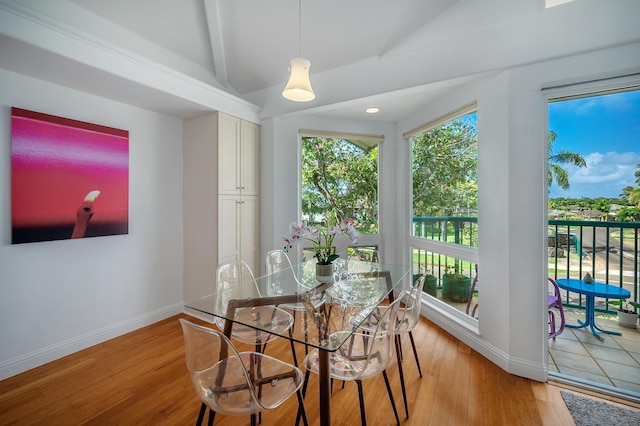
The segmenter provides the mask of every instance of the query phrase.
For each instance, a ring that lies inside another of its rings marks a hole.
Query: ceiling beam
[[[219,0],[204,0],[204,5],[213,60],[215,76],[219,83],[228,88],[231,88],[228,81],[228,76],[224,44],[224,39],[221,21]]]

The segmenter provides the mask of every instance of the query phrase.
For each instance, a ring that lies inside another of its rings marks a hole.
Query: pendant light
[[[299,0],[299,57],[292,59],[290,63],[290,76],[287,84],[282,93],[283,97],[289,100],[297,102],[306,102],[315,99],[315,95],[311,86],[309,75],[309,69],[311,65],[310,61],[301,57],[301,46],[302,42],[301,37],[301,0]]]

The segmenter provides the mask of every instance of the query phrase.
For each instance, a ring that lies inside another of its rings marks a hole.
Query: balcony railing
[[[631,292],[631,300],[638,301],[639,297],[638,274],[639,235],[640,223],[630,222],[616,222],[549,220],[548,246],[549,254],[549,276],[556,278],[582,278],[587,271],[593,276],[594,280],[625,288]],[[567,306],[584,308],[584,296],[566,292],[563,297]],[[607,299],[596,299],[596,311],[612,313],[614,312]]]
[[[465,216],[460,217],[454,216],[414,216],[413,221],[413,236],[442,241],[473,247],[477,247],[477,217]],[[415,248],[413,252],[414,272],[416,276],[428,270],[438,278],[438,288],[441,288],[442,278],[447,266],[453,268],[456,272],[473,278],[475,274],[475,264],[435,253],[431,253],[421,249]]]
[[[548,266],[549,276],[555,278],[582,278],[587,271],[598,281],[625,288],[630,291],[632,301],[639,302],[639,273],[640,223],[627,222],[574,221],[560,220],[548,220]],[[477,217],[431,217],[420,216],[413,219],[414,235],[439,241],[444,241],[473,247],[477,246]],[[454,265],[457,271],[472,278],[475,273],[475,265],[435,253],[428,253],[424,250],[414,249],[415,274],[428,270],[440,278],[446,265]],[[576,293],[564,292],[563,297],[566,306],[584,309],[585,297]],[[611,313],[615,312],[608,299],[596,299],[596,311]]]

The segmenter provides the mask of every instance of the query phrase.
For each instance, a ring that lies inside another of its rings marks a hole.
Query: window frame
[[[437,118],[414,128],[402,134],[409,147],[407,151],[408,161],[408,184],[409,194],[407,202],[408,208],[407,249],[409,260],[413,269],[413,251],[417,249],[463,261],[478,264],[479,254],[479,247],[473,247],[450,243],[414,236],[412,228],[413,224],[413,137],[440,125],[474,112],[478,115],[478,106],[476,100]],[[424,293],[423,301],[456,321],[475,333],[479,334],[479,319],[473,318],[462,311],[437,298]],[[479,219],[477,224],[479,233],[480,223]]]
[[[346,259],[348,248],[360,248],[377,247],[379,251],[382,244],[383,227],[382,212],[381,207],[383,203],[384,194],[382,190],[381,184],[383,172],[381,165],[383,155],[381,146],[385,139],[384,135],[352,133],[335,131],[300,129],[298,132],[298,201],[299,221],[302,221],[302,165],[301,150],[303,137],[316,137],[348,140],[358,146],[358,141],[364,142],[368,145],[374,143],[378,145],[377,174],[378,200],[377,204],[378,230],[377,234],[358,234],[357,243],[351,242],[347,236],[337,235],[334,241],[337,252]],[[305,242],[298,244],[302,254],[305,249],[313,248],[311,243]],[[383,259],[384,253],[380,252],[381,260]]]

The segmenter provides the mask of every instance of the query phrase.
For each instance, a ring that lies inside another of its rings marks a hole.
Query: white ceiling
[[[302,1],[299,15],[299,0],[71,0],[76,4],[210,71],[219,82],[241,95],[276,85],[284,85],[288,76],[289,61],[300,53],[312,62],[312,71],[316,73],[338,68],[365,59],[382,55],[432,20],[458,0],[340,0]]]
[[[302,0],[300,10],[298,0],[70,0],[80,7],[168,50],[209,73],[218,87],[240,97],[271,88],[283,88],[288,77],[289,61],[300,54],[310,60],[312,84],[315,75],[381,56],[395,48],[454,4],[458,0],[326,0],[318,1]],[[467,82],[467,78],[434,86],[367,96],[315,110],[314,115],[320,115],[393,122],[431,101],[456,84]],[[377,105],[381,110],[380,114],[370,115],[365,113],[364,108]]]
[[[301,17],[299,21],[298,0],[39,0],[0,0],[0,10],[8,20],[0,31],[0,67],[117,100],[182,117],[192,116],[207,110],[209,98],[220,90],[235,96],[227,101],[241,109],[248,107],[261,118],[294,114],[367,120],[395,123],[461,85],[522,65],[638,41],[640,37],[636,11],[640,11],[638,0],[580,0],[545,11],[543,0],[302,0]],[[288,78],[289,61],[300,54],[311,61],[311,81],[317,96],[313,102],[298,103],[285,100],[280,94]],[[363,111],[370,106],[380,107],[381,113],[370,115]],[[42,28],[52,29],[50,40],[38,33]],[[45,57],[49,66],[41,66]],[[180,90],[189,92],[181,98]]]

